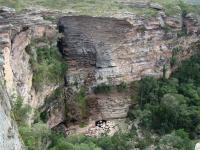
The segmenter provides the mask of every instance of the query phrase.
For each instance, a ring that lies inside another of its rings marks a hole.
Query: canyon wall
[[[9,91],[8,89],[12,88],[12,81],[9,79],[13,77],[11,72],[12,72],[10,65],[9,57],[10,57],[9,49],[10,47],[9,34],[8,34],[4,32],[6,30],[2,27],[2,23],[0,26],[0,103],[1,101],[0,108],[0,117],[1,121],[0,128],[1,132],[0,133],[0,149],[5,150],[19,150],[23,149],[23,143],[20,138],[20,137],[16,123],[13,118],[13,115],[11,109],[11,104],[12,98],[11,100],[11,95],[9,95]],[[6,71],[8,73],[5,75]],[[6,84],[8,86],[5,86],[5,82]],[[7,80],[7,82],[4,81]],[[1,23],[1,18],[0,21]]]
[[[60,42],[60,47],[61,51],[66,58],[69,66],[67,77],[68,86],[78,89],[82,87],[86,88],[89,92],[91,94],[97,85],[105,84],[111,86],[116,86],[123,82],[130,83],[133,81],[139,80],[145,76],[152,76],[157,78],[161,78],[165,68],[166,78],[170,75],[174,68],[171,61],[174,51],[178,50],[176,66],[180,61],[188,58],[192,55],[193,45],[199,41],[199,17],[191,14],[184,16],[167,17],[164,12],[160,12],[154,17],[146,18],[141,16],[129,15],[128,17],[120,16],[116,16],[112,18],[108,17],[71,16],[66,16],[61,18],[58,23],[59,31],[64,35]],[[128,93],[122,94],[112,92],[108,94],[96,94],[92,96],[96,101],[96,111],[91,116],[94,120],[103,119],[113,119],[126,117],[128,111],[130,106],[134,102],[130,100],[130,96]]]
[[[24,149],[23,143],[18,132],[17,124],[16,123],[13,119],[13,115],[11,109],[11,100],[12,100],[8,93],[7,94],[6,88],[4,84],[4,75],[2,71],[2,63],[0,66],[0,104],[1,102],[0,109],[0,120],[1,118],[0,128],[1,132],[0,133],[0,149],[3,150],[20,150]],[[0,56],[2,60],[2,55],[1,53]],[[0,50],[2,50],[1,48]],[[0,52],[2,53],[2,51]]]
[[[29,104],[33,108],[37,108],[43,104],[45,98],[53,89],[54,85],[43,85],[46,87],[40,92],[36,92],[32,85],[33,72],[30,63],[30,59],[32,56],[28,53],[26,49],[36,40],[47,38],[53,38],[57,33],[54,25],[50,21],[45,21],[41,15],[33,14],[36,12],[30,12],[26,11],[21,14],[17,14],[14,9],[9,8],[5,7],[1,7],[0,10],[0,99],[1,103],[0,108],[0,116],[1,120],[0,129],[0,149],[5,150],[20,150],[24,149],[23,143],[18,132],[18,129],[11,106],[19,95],[25,104]],[[41,42],[37,42],[33,47],[34,48],[39,47]]]
[[[75,82],[92,87],[102,83],[114,85],[124,82],[130,83],[132,81],[139,80],[142,76],[147,76],[161,77],[163,74],[163,67],[164,65],[168,66],[168,73],[170,73],[170,59],[174,48],[181,48],[181,57],[185,58],[191,55],[190,47],[199,40],[198,34],[199,26],[199,21],[197,16],[193,16],[189,14],[183,18],[181,16],[167,17],[163,14],[158,14],[158,16],[146,19],[146,18],[135,16],[130,16],[130,18],[123,18],[123,19],[80,16],[68,16],[61,18],[59,23],[60,31],[64,33],[64,37],[62,40],[62,52],[67,58],[69,66],[68,80],[70,85],[75,85]],[[183,37],[179,34],[185,32]],[[182,29],[184,25],[187,29]]]
[[[33,74],[33,70],[31,67],[30,61],[31,57],[34,57],[33,54],[29,54],[28,50],[31,49],[35,53],[36,49],[50,43],[44,41],[47,39],[50,40],[56,37],[57,32],[56,30],[56,26],[50,22],[43,19],[42,15],[37,12],[31,11],[33,12],[26,11],[21,14],[18,14],[13,10],[9,8],[3,7],[0,14],[1,15],[0,26],[0,39],[2,43],[1,45],[2,51],[2,56],[4,59],[3,69],[5,82],[6,84],[7,90],[10,96],[21,96],[26,104],[30,104],[33,108],[37,108],[43,104],[43,100],[48,93],[54,85],[44,85],[45,87],[40,93],[36,93],[35,89],[33,87],[32,82]],[[55,38],[55,45],[57,41]]]
[[[48,113],[48,125],[53,128],[61,124],[66,124],[66,108],[64,106],[68,107],[75,118],[78,110],[72,109],[75,93],[84,87],[86,91],[86,95],[89,100],[89,120],[95,121],[103,119],[110,119],[125,118],[132,102],[128,93],[123,93],[113,92],[106,94],[93,94],[95,87],[103,83],[109,85],[114,86],[124,82],[128,84],[145,76],[153,76],[158,78],[163,76],[163,69],[166,69],[166,76],[169,76],[174,68],[170,65],[174,49],[179,49],[177,57],[178,61],[186,59],[192,55],[193,45],[199,41],[199,31],[200,21],[199,17],[192,14],[182,15],[170,17],[166,16],[164,12],[160,11],[157,15],[147,18],[143,16],[137,16],[133,14],[117,14],[111,17],[72,16],[55,12],[36,10],[26,10],[18,15],[14,10],[7,8],[0,9],[0,37],[1,55],[0,62],[2,65],[3,80],[5,81],[6,91],[10,97],[19,95],[24,99],[24,103],[30,104],[34,109],[43,106]],[[51,41],[55,46],[58,42],[58,47],[68,63],[68,72],[66,73],[65,82],[63,76],[62,86],[49,83],[43,86],[42,90],[36,91],[33,86],[33,70],[31,67],[30,60],[33,55],[27,52],[27,48],[31,48],[34,53],[38,47],[39,48],[49,44],[45,41]],[[45,100],[57,87],[64,88],[64,99],[56,98],[52,101],[46,103]],[[56,18],[60,18],[58,22],[46,19],[52,16]],[[62,37],[57,36],[58,32],[57,27]]]

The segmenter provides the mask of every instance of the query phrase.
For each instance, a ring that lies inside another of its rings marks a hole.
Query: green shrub
[[[181,129],[181,130],[174,131],[171,133],[163,136],[159,141],[157,148],[159,150],[169,150],[173,149],[182,150],[192,150],[195,148],[192,145],[192,141],[190,140],[188,135],[185,131]]]
[[[182,30],[178,32],[177,33],[177,37],[179,38],[187,35],[187,33],[186,28],[182,28]]]
[[[63,10],[69,9],[67,10],[73,10],[77,13],[75,14],[84,15],[90,15],[92,14],[96,16],[104,16],[110,14],[112,14],[118,12],[126,12],[128,11],[138,15],[143,15],[147,17],[149,17],[156,16],[157,12],[158,11],[153,9],[147,8],[137,8],[135,7],[133,8],[129,6],[123,4],[118,1],[114,0],[100,0],[102,1],[96,0],[73,0],[75,1],[69,0],[60,0],[55,2],[54,0],[0,0],[0,5],[3,5],[16,8],[17,10],[21,10],[29,6],[42,6],[47,8]],[[161,4],[164,8],[165,11],[168,16],[172,16],[185,12],[191,12],[196,14],[200,14],[200,10],[198,5],[189,5],[183,2],[179,2],[178,0],[166,0],[168,1],[160,0],[152,0],[152,2],[155,2]],[[179,7],[181,8],[181,10],[176,8]]]
[[[181,67],[180,66],[174,74],[175,77],[181,81],[179,82],[191,82],[191,81],[195,83],[193,84],[199,85],[200,83],[200,61],[199,56],[200,58],[200,53],[198,52],[200,49],[200,48],[197,47],[196,49],[197,53],[196,53],[188,60],[182,62]]]
[[[31,107],[27,105],[25,105],[23,104],[23,100],[21,96],[18,96],[16,100],[12,106],[12,112],[14,116],[14,118],[17,123],[17,124],[22,125],[26,124],[27,122],[28,116],[31,111]]]
[[[18,11],[20,11],[23,7],[24,9],[25,5],[24,0],[0,0],[0,5],[8,6],[14,8]]]
[[[177,57],[180,52],[181,52],[182,48],[180,47],[175,47],[177,48],[173,48],[172,51],[172,56],[170,60],[170,63],[171,67],[175,67],[173,66],[177,65],[178,62]]]
[[[155,78],[151,77],[146,77],[142,79],[139,83],[139,104],[142,109],[146,103],[158,103],[159,99],[158,98],[158,94],[159,86],[158,82]]]
[[[67,66],[61,55],[57,49],[52,47],[48,48],[38,48],[37,51],[37,55],[36,60],[33,58],[30,59],[33,71],[33,86],[34,86],[36,90],[40,90],[43,85],[48,84],[57,84],[64,81],[63,80],[67,69]]]
[[[19,96],[18,96],[12,107],[12,112],[17,123],[18,124],[19,132],[25,145],[26,149],[30,150],[43,149],[44,144],[46,144],[44,140],[47,139],[50,133],[50,131],[45,124],[39,122],[31,126],[29,126],[27,121],[30,113],[32,109],[31,108],[30,106],[26,105],[23,104],[23,99]]]
[[[80,90],[75,97],[75,99],[78,104],[81,114],[82,118],[85,117],[87,117],[87,112],[88,110],[87,105],[88,107],[87,102],[87,100],[85,90],[86,89],[82,88]]]
[[[177,64],[177,57],[176,56],[172,56],[170,60],[170,66],[173,67]]]
[[[94,93],[97,94],[107,94],[111,92],[112,88],[112,86],[111,85],[107,85],[104,83],[103,83],[99,85],[94,88]]]
[[[190,136],[190,138],[199,138],[200,134],[196,131],[199,129],[200,121],[200,91],[200,75],[200,52],[199,54],[200,47],[197,45],[194,50],[195,54],[189,59],[183,62],[172,76],[170,79],[161,80],[157,80],[151,77],[147,77],[142,79],[139,83],[138,101],[140,108],[135,107],[136,110],[130,108],[129,118],[133,120],[136,119],[140,120],[140,125],[147,129],[153,129],[158,133],[162,135],[163,134],[169,133],[174,130],[180,129],[184,129]],[[173,56],[179,53],[180,49],[173,49]]]
[[[125,82],[121,82],[120,84],[116,86],[117,88],[118,93],[119,92],[123,92],[127,91],[128,87],[126,83]]]
[[[131,100],[135,103],[137,103],[137,101],[138,101],[140,96],[139,95],[139,85],[140,87],[139,81],[135,81],[131,83],[130,82],[129,88],[131,96]]]
[[[43,106],[39,108],[39,119],[44,122],[47,122],[49,115],[48,117],[48,112],[47,112],[49,108],[53,105],[54,105],[55,101],[57,104],[58,102],[60,106],[61,105],[65,106],[66,110],[67,108],[67,106],[65,100],[66,102],[65,92],[65,88],[62,86],[57,88],[50,94],[52,95],[47,96],[45,99]]]
[[[162,28],[165,32],[166,33],[172,32],[172,28],[170,26],[166,25],[163,27]]]
[[[46,149],[45,148],[48,142],[49,138],[51,134],[51,132],[48,128],[46,124],[41,123],[37,123],[31,126],[26,125],[22,126],[19,127],[19,131],[24,143],[27,150]]]
[[[48,118],[47,112],[45,111],[40,113],[40,118],[43,122],[47,122]]]

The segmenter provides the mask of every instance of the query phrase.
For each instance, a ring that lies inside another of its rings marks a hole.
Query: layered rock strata
[[[19,14],[15,13],[12,9],[5,8],[0,10],[0,39],[1,53],[0,64],[2,64],[3,79],[5,80],[6,88],[10,96],[18,94],[23,98],[25,103],[29,103],[32,107],[37,108],[44,104],[44,100],[59,85],[44,85],[43,90],[36,92],[32,85],[33,72],[29,61],[32,56],[26,50],[29,45],[34,49],[46,44],[43,39],[53,41],[55,46],[57,40],[56,21],[45,20],[45,18],[54,17],[59,17],[58,28],[63,35],[63,37],[59,39],[58,46],[60,50],[67,60],[69,69],[66,78],[65,82],[69,91],[65,93],[65,101],[58,99],[53,100],[52,104],[45,107],[49,115],[47,123],[52,128],[66,123],[66,109],[63,104],[70,106],[75,105],[72,97],[74,97],[74,91],[78,91],[81,87],[85,87],[87,96],[93,100],[89,102],[90,114],[89,119],[93,121],[104,119],[126,118],[129,107],[132,103],[128,94],[124,93],[97,94],[93,94],[94,87],[103,83],[113,86],[124,82],[128,83],[140,79],[144,76],[153,76],[158,78],[163,75],[163,68],[167,68],[166,76],[169,76],[173,68],[169,67],[174,48],[180,50],[177,56],[178,61],[185,59],[193,55],[192,46],[199,41],[199,30],[200,26],[199,17],[189,13],[185,16],[180,15],[172,17],[168,17],[160,8],[156,17],[147,18],[128,13],[126,14],[116,14],[111,17],[70,16],[61,17],[63,15],[58,12],[38,11],[27,10]],[[75,108],[70,114],[75,114],[74,117],[79,113]]]
[[[173,69],[171,65],[171,60],[174,50],[179,49],[179,53],[177,55],[177,62],[190,57],[193,53],[192,46],[199,41],[199,17],[191,14],[184,16],[181,15],[172,17],[167,17],[164,12],[160,11],[156,17],[147,18],[133,15],[123,16],[117,16],[117,18],[80,16],[66,16],[61,18],[58,23],[59,31],[64,34],[59,43],[60,50],[67,59],[69,67],[67,78],[68,83],[71,88],[78,89],[83,86],[91,93],[94,87],[103,83],[113,86],[117,85],[123,82],[129,83],[133,81],[138,80],[145,76],[152,76],[159,78],[163,76],[163,70],[166,69],[166,76],[169,76]],[[131,103],[130,96],[126,94],[121,94],[112,93],[108,94],[99,94],[92,97],[96,100],[96,110],[93,108],[92,112],[90,117],[95,120],[102,119],[113,119],[126,117]]]
[[[56,30],[56,26],[50,22],[43,19],[41,11],[39,13],[26,11],[20,14],[17,14],[10,9],[5,7],[3,7],[0,12],[0,38],[2,51],[3,52],[2,56],[4,59],[3,71],[7,89],[9,94],[13,96],[19,95],[23,98],[24,102],[29,104],[33,107],[37,108],[39,106],[43,104],[43,100],[48,93],[53,89],[45,84],[44,92],[36,93],[32,85],[33,72],[30,63],[30,58],[34,56],[28,54],[27,49],[28,45],[29,47],[32,43],[33,51],[40,46],[40,43],[45,44],[43,41],[46,39],[50,40],[54,38],[57,33]],[[58,40],[56,38],[55,42]],[[33,41],[38,41],[36,42]]]
[[[60,19],[59,26],[60,32],[64,33],[64,38],[62,40],[61,45],[63,54],[65,55],[68,61],[69,67],[68,80],[71,85],[85,85],[91,87],[95,86],[101,83],[104,83],[114,85],[121,83],[123,81],[128,83],[132,81],[137,80],[144,76],[149,75],[157,77],[161,77],[163,73],[163,65],[170,66],[170,59],[172,55],[173,48],[181,48],[181,58],[189,57],[191,55],[191,51],[190,47],[199,40],[198,31],[199,33],[199,24],[198,17],[189,14],[183,18],[180,16],[172,17],[168,17],[161,13],[158,17],[154,17],[146,19],[141,17],[134,16],[133,18],[124,19],[78,16],[67,16]],[[170,67],[167,73],[171,72]]]

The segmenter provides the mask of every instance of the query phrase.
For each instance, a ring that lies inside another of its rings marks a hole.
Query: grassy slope
[[[151,9],[137,8],[131,8],[127,6],[125,6],[118,2],[121,0],[0,0],[0,5],[3,5],[13,7],[19,10],[20,10],[25,7],[30,6],[37,6],[37,5],[55,9],[72,11],[76,11],[78,15],[79,14],[86,15],[103,16],[112,14],[118,12],[132,12],[139,15],[144,14],[151,15],[151,16],[156,14],[156,11]],[[176,8],[178,4],[178,0],[166,0],[168,1],[162,0],[152,0],[150,1],[155,2],[163,5],[168,15],[172,15],[180,12],[180,10]],[[190,12],[200,13],[200,8],[199,10],[197,6],[192,6],[188,8]],[[137,1],[144,2],[144,0],[137,0]],[[135,2],[136,0],[131,0],[131,2]],[[151,0],[147,0],[145,1],[149,1]]]

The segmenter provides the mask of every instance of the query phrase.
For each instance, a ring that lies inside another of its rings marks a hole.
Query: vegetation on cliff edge
[[[36,48],[36,53],[31,50],[28,51],[29,55],[31,56],[30,61],[31,67],[33,71],[33,87],[37,90],[41,89],[44,85],[53,84],[57,84],[61,82],[63,82],[67,69],[67,65],[64,59],[57,48],[53,46],[49,46],[51,47]]]
[[[52,9],[66,10],[81,15],[89,15],[93,14],[95,16],[102,16],[111,15],[115,13],[119,13],[132,12],[139,15],[154,16],[158,13],[155,9],[147,8],[138,8],[128,5],[123,4],[120,0],[60,0],[55,2],[55,0],[0,0],[0,5],[3,5],[16,8],[18,10],[20,10],[26,7],[32,6],[37,7],[41,6]],[[189,12],[200,14],[200,10],[198,6],[192,5],[188,5],[187,3],[187,8],[185,4],[186,3],[180,3],[182,0],[152,0],[150,1],[162,5],[168,16],[169,15],[173,15],[180,14],[183,8]],[[140,2],[149,2],[149,0],[145,0]],[[132,0],[131,2],[136,2],[136,0]],[[183,2],[187,2],[184,0],[183,1]]]

